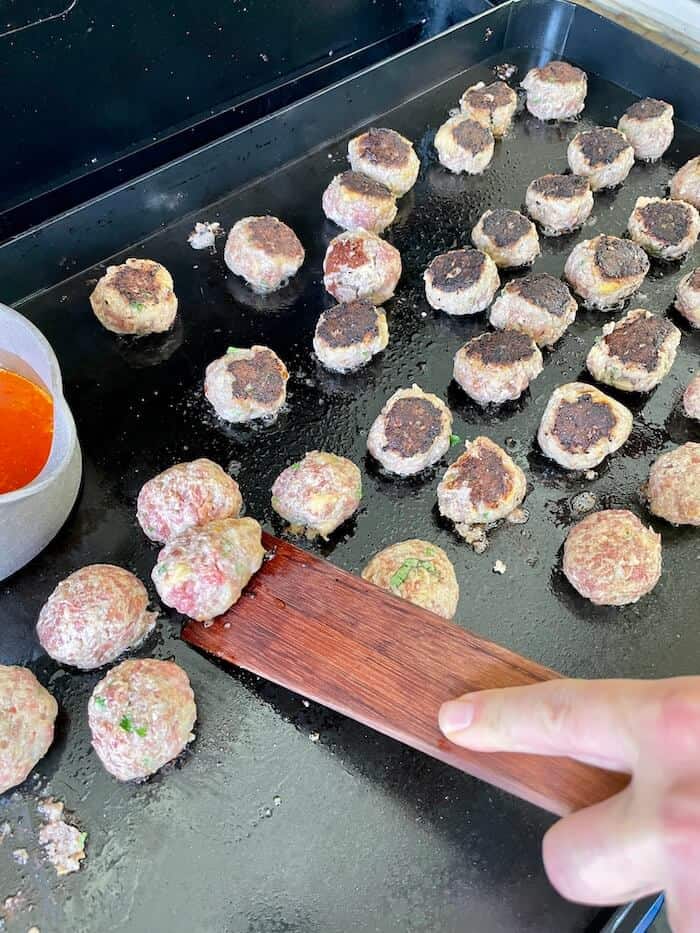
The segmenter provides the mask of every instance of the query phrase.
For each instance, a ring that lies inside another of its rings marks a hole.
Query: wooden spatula
[[[236,605],[209,627],[190,621],[182,631],[185,641],[350,717],[419,750],[560,815],[598,802],[623,789],[629,778],[562,758],[497,753],[485,754],[463,750],[445,740],[436,724],[441,702],[472,690],[534,683],[560,676],[552,671],[466,631],[292,545],[264,533],[263,544],[274,556],[264,564]]]

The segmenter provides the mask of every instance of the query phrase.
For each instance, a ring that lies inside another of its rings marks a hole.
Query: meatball
[[[105,274],[99,280],[90,297],[90,302],[95,316],[106,329],[117,334],[140,336],[167,331],[173,324],[177,310],[178,302],[173,290],[173,280],[166,268],[153,260],[129,258],[121,265],[109,266]]]
[[[491,130],[474,120],[462,115],[454,115],[438,128],[434,142],[440,163],[455,174],[463,172],[474,175],[482,173],[491,161],[494,151],[494,138]]]
[[[618,128],[625,136],[633,147],[636,160],[651,161],[659,159],[668,148],[674,136],[674,126],[673,121],[674,109],[672,105],[664,101],[651,98],[645,98],[634,103],[627,109],[618,122]]]
[[[430,542],[418,539],[410,539],[387,547],[375,555],[362,571],[362,577],[369,582],[391,592],[395,595],[450,620],[455,614],[459,598],[459,588],[453,565],[443,550]]]
[[[84,670],[91,670],[113,661],[125,651],[140,643],[155,625],[156,613],[148,610],[149,597],[146,588],[132,573],[120,567],[107,564],[95,564],[81,568],[59,583],[41,610],[37,624],[37,636],[42,646],[51,657],[63,664],[68,664]]]
[[[532,264],[540,252],[539,240],[534,224],[520,213],[512,210],[499,208],[485,211],[480,218],[472,231],[472,241],[476,247],[489,255],[499,268],[518,267]]]
[[[610,310],[619,306],[623,300],[632,295],[641,285],[649,269],[650,264],[646,253],[636,244],[628,240],[606,235],[601,235],[578,243],[567,258],[564,271],[565,277],[587,307],[603,310]]]
[[[548,174],[532,181],[526,190],[526,205],[529,215],[540,224],[545,235],[556,236],[570,232],[581,226],[591,213],[594,203],[589,181],[586,177],[579,175],[568,175]]]
[[[192,528],[177,537],[170,539],[160,552],[152,576],[157,591],[164,604],[195,620],[207,621],[227,611],[239,598],[243,589],[262,563],[265,553],[261,543],[261,527],[253,518],[228,518],[215,520],[199,528]]]
[[[321,314],[317,323],[313,340],[313,346],[317,357],[324,366],[333,371],[344,373],[358,369],[368,363],[372,357],[384,350],[388,344],[389,334],[385,312],[366,300],[356,300],[337,305]]]
[[[542,67],[530,69],[521,83],[526,92],[526,107],[531,114],[541,120],[564,120],[573,118],[583,110],[587,91],[587,77],[585,72],[567,63],[560,61],[552,61]]]
[[[243,423],[262,418],[272,420],[286,401],[286,386],[289,374],[283,361],[268,347],[254,345],[251,349],[229,348],[226,354],[210,363],[205,372],[204,394],[220,417],[228,422]]]
[[[197,713],[192,689],[186,673],[175,662],[152,659],[126,660],[110,670],[94,689],[88,704],[88,722],[92,739],[92,745],[106,770],[120,781],[144,779],[178,756],[194,737],[192,733]]]
[[[243,504],[238,484],[217,464],[204,457],[193,461],[175,464],[146,482],[140,491],[137,501],[137,519],[144,533],[153,541],[163,543],[189,529],[220,518],[238,517]]]
[[[329,245],[323,263],[325,289],[339,302],[347,302],[365,298],[378,306],[392,298],[402,270],[400,254],[396,248],[376,235],[363,229],[352,232],[346,232],[334,238]]]
[[[624,406],[592,386],[577,381],[558,387],[552,394],[545,409],[538,431],[538,442],[544,454],[568,470],[587,470],[596,466],[625,443],[631,432],[633,421],[631,412]]]
[[[650,528],[646,528],[631,511],[614,509],[592,513],[576,524],[569,532],[564,545],[563,564],[564,574],[576,591],[596,605],[621,606],[636,602],[654,588],[661,574],[661,537]]]
[[[510,126],[517,104],[517,94],[504,81],[498,80],[486,85],[482,82],[470,87],[465,91],[460,99],[460,110],[466,117],[479,123],[490,130],[494,137],[503,137]]]
[[[492,306],[490,313],[490,322],[496,329],[517,331],[529,336],[540,346],[553,346],[561,337],[576,316],[577,304],[565,284],[547,273],[532,273],[523,277],[509,281]]]
[[[684,412],[687,417],[700,420],[700,373],[693,377],[684,392],[683,399],[683,408]]]
[[[452,416],[450,410],[437,396],[425,392],[415,384],[409,389],[400,389],[391,396],[372,425],[368,436],[367,445],[369,452],[389,472],[402,476],[417,474],[440,459],[449,450],[452,427]]]
[[[543,369],[542,354],[530,337],[513,329],[486,333],[471,339],[457,351],[454,360],[454,378],[468,395],[482,405],[490,403],[500,404],[506,401],[518,398]]]
[[[677,287],[675,299],[675,306],[682,316],[694,327],[700,327],[700,267],[697,267],[681,279]]]
[[[292,526],[292,531],[301,532],[306,531],[312,536],[319,534],[325,539],[356,512],[360,504],[362,493],[361,474],[356,465],[346,458],[322,451],[313,451],[306,454],[303,459],[282,471],[272,486],[272,508]]]
[[[374,233],[380,233],[390,225],[396,217],[397,209],[395,196],[387,186],[356,171],[347,171],[334,177],[322,195],[322,205],[325,215],[339,226],[348,230],[364,229]]]
[[[675,174],[670,181],[669,189],[671,198],[682,200],[693,205],[696,209],[700,210],[700,155],[688,160]]]
[[[628,230],[632,239],[651,255],[667,260],[681,259],[694,245],[697,241],[700,230],[700,216],[695,207],[682,201],[657,198],[639,197],[628,222]]]
[[[673,524],[686,524],[700,527],[700,443],[689,442],[659,456],[652,465],[649,475],[646,491],[650,512]]]
[[[660,383],[672,367],[682,333],[669,321],[640,308],[629,311],[621,320],[604,325],[603,332],[589,352],[586,362],[588,370],[597,381],[624,391],[648,392]]]
[[[243,278],[257,294],[266,294],[279,290],[298,270],[304,261],[305,253],[302,245],[293,230],[277,218],[271,216],[245,217],[236,222],[229,233],[224,250],[224,262],[233,273]]]
[[[576,134],[569,144],[567,150],[567,161],[573,173],[588,177],[592,191],[613,187],[623,183],[634,163],[634,150],[621,131],[608,127],[596,127],[596,128]]]
[[[475,314],[485,309],[491,302],[500,284],[497,267],[490,257],[479,250],[469,248],[449,251],[434,258],[424,273],[425,290],[428,303],[437,310],[442,310],[451,315],[464,315]]]
[[[22,667],[0,665],[0,794],[23,782],[40,759],[45,755],[53,740],[54,734],[54,724],[58,710],[57,703],[50,693],[40,684],[32,672]]]
[[[348,146],[348,159],[353,170],[364,174],[387,186],[398,197],[405,195],[415,184],[420,167],[420,163],[411,143],[394,130],[382,128],[372,128],[366,132],[352,139]]]

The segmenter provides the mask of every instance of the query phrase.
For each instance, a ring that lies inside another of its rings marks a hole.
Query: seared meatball
[[[364,229],[374,233],[380,233],[394,221],[397,211],[395,196],[387,186],[367,176],[355,171],[347,171],[334,177],[324,192],[322,199],[322,205],[325,215],[339,226],[347,230]]]
[[[490,304],[500,284],[497,267],[490,257],[479,250],[468,248],[449,251],[434,258],[424,273],[425,290],[428,303],[435,309],[442,310],[451,315],[466,315],[479,313]]]
[[[120,567],[107,564],[94,564],[79,569],[59,583],[40,612],[37,624],[37,635],[42,646],[50,656],[61,663],[87,670],[91,670],[113,661],[126,650],[140,643],[155,625],[156,613],[148,611],[149,595],[142,583],[130,572]]]
[[[490,322],[496,329],[516,331],[528,335],[540,346],[553,346],[561,337],[576,316],[577,304],[565,284],[547,273],[532,273],[523,277],[509,281],[492,306],[490,313]]]
[[[700,327],[700,267],[697,267],[681,279],[677,287],[675,299],[675,307],[689,322],[693,327]]]
[[[401,197],[414,186],[421,165],[410,141],[394,130],[382,128],[372,128],[349,141],[348,158],[353,170],[364,174],[386,185],[397,197]]]
[[[472,241],[476,247],[489,255],[499,268],[517,267],[531,264],[540,253],[539,239],[534,224],[519,212],[501,208],[483,212],[472,232]]]
[[[192,528],[180,535],[169,540],[159,554],[152,576],[157,591],[164,604],[195,620],[207,621],[227,611],[239,598],[243,589],[262,563],[265,553],[261,543],[261,527],[253,518],[228,518],[213,521],[199,528]]]
[[[652,161],[660,158],[669,146],[674,136],[674,126],[673,121],[674,109],[672,105],[664,101],[651,98],[645,98],[634,103],[627,109],[618,122],[618,128],[625,136],[633,147],[636,159],[644,161]]]
[[[661,574],[661,537],[650,528],[646,528],[632,512],[625,510],[604,510],[587,516],[570,530],[564,546],[563,571],[569,581],[578,592],[596,605],[621,606],[636,602],[654,588]]]
[[[696,156],[684,164],[671,179],[669,188],[671,198],[682,200],[693,205],[696,209],[700,210],[700,156]]]
[[[628,222],[628,230],[632,239],[651,255],[668,260],[681,258],[693,247],[697,240],[700,229],[700,216],[695,207],[682,201],[657,198],[639,197]]]
[[[54,734],[54,724],[58,710],[57,702],[38,681],[32,672],[22,667],[0,665],[0,794],[23,782],[40,759],[45,755],[53,740]]]
[[[210,363],[206,370],[204,388],[205,395],[221,419],[235,423],[242,423],[261,418],[272,420],[286,401],[286,386],[289,374],[282,360],[268,347],[254,345],[251,349],[229,348],[226,354]]]
[[[105,769],[120,781],[144,779],[178,756],[194,736],[192,732],[197,713],[192,689],[186,673],[175,662],[152,659],[126,660],[110,670],[94,689],[88,704],[88,720],[93,746]]]
[[[564,120],[573,118],[583,110],[587,89],[587,77],[585,72],[567,63],[560,61],[552,61],[542,67],[531,69],[520,84],[526,91],[526,107],[531,114],[540,120]]]
[[[517,95],[505,82],[498,80],[486,85],[482,82],[470,87],[465,91],[460,99],[460,109],[465,116],[479,123],[490,130],[494,137],[503,137],[510,126],[517,104]]]
[[[236,222],[229,233],[224,250],[224,262],[233,273],[242,277],[257,294],[266,294],[278,290],[298,271],[305,258],[304,249],[293,230],[277,218],[270,216],[255,216],[244,218]]]
[[[90,301],[94,314],[105,328],[117,334],[140,336],[167,331],[172,325],[176,315],[178,304],[173,288],[173,280],[167,269],[153,260],[129,258],[124,264],[108,267],[106,273],[99,280],[90,297]]]
[[[580,132],[571,140],[567,149],[567,159],[572,172],[576,174],[588,177],[592,191],[616,186],[622,183],[627,176],[634,162],[634,150],[624,135],[618,130],[608,127],[597,127],[591,130]]]
[[[410,539],[387,547],[375,555],[362,571],[362,578],[412,603],[448,619],[452,618],[456,611],[459,598],[459,588],[453,565],[443,550],[430,542],[418,539]]]
[[[700,420],[700,373],[693,377],[684,392],[683,399],[683,409],[686,416],[695,419]]]
[[[482,405],[490,403],[500,404],[508,400],[518,398],[543,369],[542,354],[530,337],[513,329],[486,333],[473,338],[457,351],[454,360],[454,378],[468,395]]]
[[[426,393],[415,384],[409,389],[400,389],[391,396],[372,425],[367,440],[368,451],[389,471],[401,476],[413,475],[433,464],[449,450],[452,427],[452,415],[446,405],[435,395]]]
[[[640,287],[649,269],[649,259],[641,247],[631,241],[608,235],[601,235],[578,243],[567,258],[564,271],[566,279],[588,307],[603,310],[613,309]]]
[[[145,534],[153,541],[163,543],[189,529],[219,518],[238,517],[243,504],[238,484],[217,464],[203,457],[193,461],[175,464],[146,482],[139,493],[137,501],[137,519]]]
[[[494,138],[489,128],[463,115],[456,115],[449,118],[437,131],[434,142],[441,164],[454,173],[481,174],[490,162],[494,152]]]
[[[388,344],[389,335],[385,312],[366,300],[357,300],[339,304],[321,314],[317,323],[313,340],[314,351],[322,364],[330,370],[343,373],[355,370],[369,362],[371,358],[385,349]]]
[[[548,174],[532,181],[526,190],[526,205],[529,215],[540,224],[545,235],[556,236],[569,232],[581,226],[591,213],[594,202],[588,179],[580,175],[568,175]]]
[[[680,331],[666,318],[658,317],[639,307],[630,311],[620,320],[603,326],[603,332],[589,352],[586,362],[589,371],[597,381],[624,391],[649,392],[666,376],[674,362],[681,335]]]
[[[689,442],[663,454],[652,464],[646,490],[650,512],[673,524],[684,524],[700,526],[700,443]]]
[[[545,409],[538,431],[538,442],[544,453],[566,469],[585,470],[593,468],[625,443],[631,432],[633,421],[632,414],[627,408],[594,387],[583,383],[575,382],[558,387],[552,394]]]
[[[401,258],[398,250],[386,241],[367,231],[358,230],[341,234],[333,239],[329,245],[323,263],[325,289],[339,302],[347,302],[365,298],[376,305],[381,305],[392,297],[401,274]]]
[[[305,531],[312,536],[319,534],[325,539],[356,512],[360,504],[362,493],[361,474],[356,465],[346,458],[322,451],[313,451],[306,454],[303,459],[282,471],[272,486],[272,508],[292,526],[292,531],[300,533]]]

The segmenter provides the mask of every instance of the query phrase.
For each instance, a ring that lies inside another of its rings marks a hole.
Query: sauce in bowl
[[[19,374],[0,368],[0,495],[25,487],[41,472],[49,457],[53,438],[53,400],[47,391]]]

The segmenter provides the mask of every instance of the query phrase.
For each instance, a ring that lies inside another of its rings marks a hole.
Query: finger
[[[664,849],[668,860],[668,872],[667,895],[669,920],[675,933],[696,933],[700,928],[700,886],[698,882],[698,865],[700,861],[700,778],[672,787],[662,803],[661,816]]]

